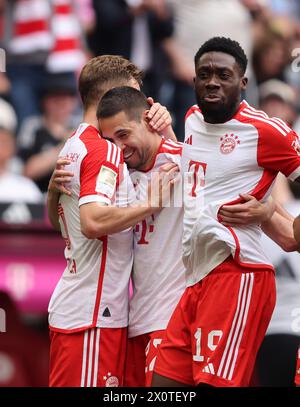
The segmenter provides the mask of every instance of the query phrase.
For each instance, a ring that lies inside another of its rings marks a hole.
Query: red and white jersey
[[[220,224],[218,213],[223,204],[241,203],[239,193],[247,193],[264,202],[269,196],[276,176],[279,171],[293,181],[300,175],[300,144],[297,135],[280,119],[268,117],[264,112],[256,110],[243,101],[236,115],[226,123],[218,124],[206,123],[198,106],[193,106],[186,115],[186,136],[183,151],[183,171],[185,175],[184,190],[184,207],[183,260],[187,269],[188,285],[193,285],[204,277],[231,254],[240,265],[249,265],[254,268],[261,264],[272,266],[261,246],[261,225],[255,225],[236,227],[227,227]]]
[[[179,182],[174,189],[173,200],[171,199],[170,206],[164,208],[136,225],[134,232],[133,296],[130,302],[129,325],[129,337],[133,337],[150,332],[165,329],[174,310],[185,288],[185,270],[182,261],[182,236],[183,214],[181,187]],[[138,199],[146,199],[147,186],[152,174],[162,165],[173,161],[180,166],[182,148],[183,144],[163,139],[159,148],[153,167],[146,172],[137,171],[131,172],[131,178],[134,184]],[[176,197],[178,205],[176,207]]]
[[[80,222],[79,206],[91,202],[99,202],[106,205],[117,206],[127,206],[135,200],[135,193],[126,166],[122,162],[123,160],[120,149],[110,142],[100,137],[96,128],[84,123],[79,126],[76,133],[68,139],[60,154],[61,157],[66,157],[72,161],[68,169],[74,173],[72,180],[68,187],[72,192],[72,196],[61,195],[59,205],[59,215],[62,234],[66,242],[65,257],[67,261],[67,266],[53,293],[49,306],[49,322],[51,330],[69,333],[92,327],[99,327],[120,328],[128,325],[128,289],[133,257],[133,241],[132,228],[125,230],[120,233],[102,237],[98,239],[88,239],[81,233]]]

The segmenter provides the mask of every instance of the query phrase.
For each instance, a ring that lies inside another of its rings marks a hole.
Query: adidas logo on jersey
[[[102,315],[104,317],[111,317],[111,315],[110,311],[108,307],[106,307]]]
[[[192,135],[191,135],[186,139],[185,144],[193,145],[192,144]]]

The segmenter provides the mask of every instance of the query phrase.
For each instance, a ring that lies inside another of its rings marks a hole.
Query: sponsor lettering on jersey
[[[79,160],[80,154],[78,153],[74,153],[70,152],[64,157],[60,157],[63,158],[64,158],[69,160],[74,163],[75,162],[77,162],[78,158]]]

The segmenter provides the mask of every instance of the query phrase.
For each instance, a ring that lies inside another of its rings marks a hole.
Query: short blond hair
[[[142,81],[143,73],[138,67],[124,57],[115,55],[102,55],[92,58],[83,68],[79,77],[79,91],[82,101],[85,110],[93,104],[97,104],[106,91],[115,86],[123,85],[133,79],[142,87]]]

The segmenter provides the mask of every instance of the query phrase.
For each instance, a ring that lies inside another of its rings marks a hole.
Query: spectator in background
[[[173,23],[171,13],[167,6],[167,0],[93,0],[96,18],[96,28],[92,36],[90,36],[90,47],[95,55],[112,54],[121,55],[129,59],[142,70],[146,73],[143,82],[143,90],[145,94],[149,94],[157,101],[166,70],[166,63],[161,45],[168,38],[172,35],[173,29]]]
[[[17,117],[15,112],[11,105],[5,100],[1,98],[0,99],[0,127],[2,127],[8,130],[13,133],[15,133],[17,126]]]
[[[48,382],[48,354],[49,342],[47,337],[44,337],[26,326],[21,320],[20,315],[14,302],[6,292],[0,292],[0,306],[5,312],[5,322],[6,328],[5,332],[0,333],[0,387],[24,387],[30,386],[34,387],[47,386]]]
[[[57,159],[58,154],[61,149],[66,137],[68,137],[79,122],[74,115],[75,108],[77,104],[77,100],[73,82],[68,76],[62,75],[52,75],[44,89],[44,94],[42,98],[42,107],[43,115],[38,117],[33,117],[26,120],[20,130],[18,141],[18,145],[19,149],[18,154],[24,163],[24,175],[34,180],[37,185],[42,192],[46,192],[51,175]]]
[[[288,125],[292,128],[297,118],[296,101],[296,93],[292,87],[286,83],[277,79],[271,79],[259,85],[259,90],[260,108],[265,112],[271,117],[278,117],[282,120],[288,123]]]
[[[296,101],[296,93],[293,88],[286,83],[277,79],[270,79],[259,86],[260,109],[269,115],[269,117],[276,117],[287,122],[289,126],[296,130],[294,125],[297,118]],[[273,198],[282,205],[285,206],[292,200],[292,196],[287,179],[283,175],[279,173],[276,180],[272,193]]]
[[[32,203],[42,202],[42,195],[37,186],[29,179],[16,173],[19,168],[19,164],[16,159],[15,154],[16,150],[15,141],[15,132],[17,124],[17,117],[12,107],[4,100],[0,98],[0,202],[8,203],[7,202],[19,203],[23,202]]]
[[[29,179],[23,176],[13,173],[10,169],[10,164],[15,152],[15,137],[13,133],[6,129],[0,126],[0,202],[15,202],[35,203],[42,202],[43,197],[37,186]]]
[[[197,44],[202,43],[215,36],[222,36],[229,37],[239,42],[245,51],[249,60],[251,60],[253,42],[252,35],[252,23],[249,12],[239,0],[167,0],[174,12],[174,40],[177,46],[169,38],[164,46],[171,60],[171,70],[173,78],[172,85],[173,90],[170,94],[170,99],[166,101],[161,94],[160,99],[175,115],[175,133],[180,141],[184,139],[184,116],[191,105],[195,103],[193,86],[194,68],[194,56],[197,50]],[[250,103],[254,103],[255,96],[252,96],[252,86],[253,76],[251,70],[247,72],[250,82],[248,89],[247,99]]]
[[[256,45],[253,56],[253,62],[256,78],[259,84],[269,79],[275,78],[282,80],[284,79],[284,70],[289,61],[290,41],[289,39],[284,37],[280,32],[275,32],[271,30],[267,29],[264,34],[264,36]]]
[[[39,100],[42,88],[46,81],[49,73],[65,73],[73,79],[75,73],[86,62],[82,47],[81,27],[73,5],[73,0],[13,0],[5,2],[4,35],[2,47],[7,51],[7,74],[11,82],[11,101],[16,111],[20,124],[24,119],[40,112]]]
[[[94,9],[92,4],[92,0],[74,0],[77,9],[78,15],[79,18],[84,31],[87,34],[91,33],[94,30],[95,26],[95,16]]]

